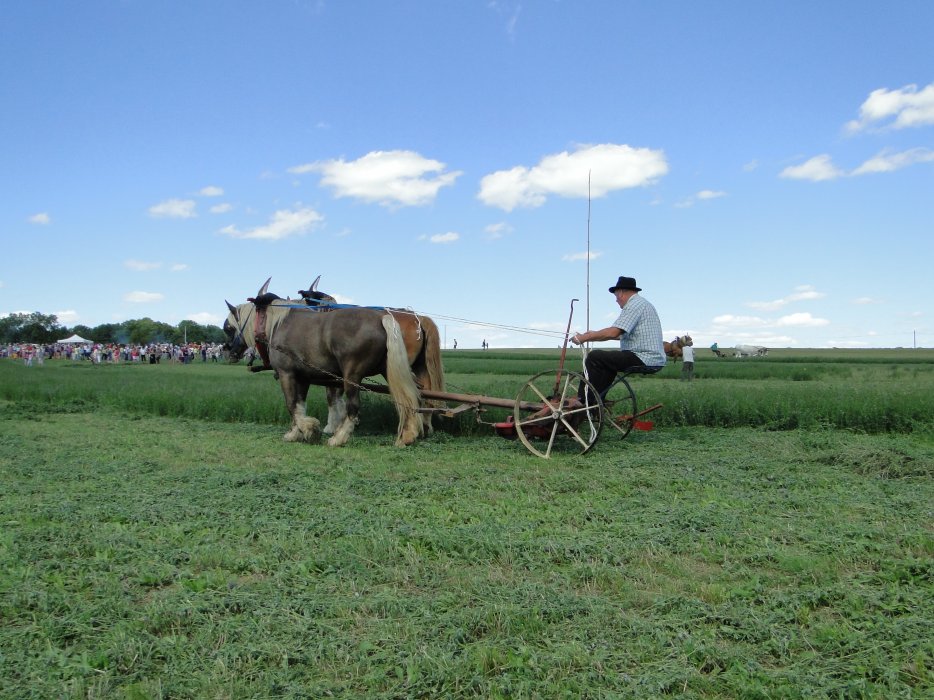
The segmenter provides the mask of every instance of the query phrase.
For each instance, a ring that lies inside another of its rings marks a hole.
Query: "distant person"
[[[691,346],[682,346],[682,359],[683,361],[681,377],[682,381],[693,381],[694,375],[694,348]]]
[[[588,353],[585,364],[589,381],[602,396],[611,385],[619,372],[623,372],[634,367],[648,367],[654,372],[664,368],[666,361],[661,324],[655,307],[638,293],[642,290],[637,286],[635,278],[620,276],[615,285],[609,288],[621,310],[619,315],[612,325],[600,330],[577,333],[570,340],[578,345],[588,342],[620,339],[620,350],[595,349]],[[583,384],[579,389],[578,397],[581,401],[585,397]]]
[[[455,338],[453,341],[453,349],[457,349],[457,341]]]

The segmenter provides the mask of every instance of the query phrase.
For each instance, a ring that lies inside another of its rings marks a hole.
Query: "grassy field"
[[[589,455],[540,460],[466,416],[403,451],[392,447],[395,416],[383,397],[367,397],[360,427],[350,446],[338,450],[280,441],[288,420],[270,374],[250,375],[241,366],[179,365],[95,367],[61,362],[33,368],[0,361],[0,698],[634,697],[735,698],[918,698],[934,696],[934,352],[906,351],[785,351],[750,360],[699,358],[695,383],[677,382],[679,367],[636,381],[641,403],[665,402],[654,432],[635,432],[624,441],[605,437]],[[557,352],[447,352],[444,360],[452,390],[511,397],[526,378],[555,364]]]

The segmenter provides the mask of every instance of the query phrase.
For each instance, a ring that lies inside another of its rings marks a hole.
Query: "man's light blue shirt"
[[[623,333],[620,338],[620,348],[632,352],[641,359],[646,366],[657,367],[666,365],[661,324],[656,310],[652,304],[637,294],[631,297],[621,310],[619,317],[614,321],[613,326],[621,329]]]

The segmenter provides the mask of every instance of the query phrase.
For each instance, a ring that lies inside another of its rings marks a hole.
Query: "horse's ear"
[[[320,273],[318,276],[310,286],[308,290],[312,292],[317,290],[316,289],[321,277]]]
[[[236,321],[239,322],[239,313],[238,308],[229,303],[231,302],[224,300],[228,308],[233,315]]]
[[[268,291],[268,287],[271,281],[271,275],[262,286],[259,291],[256,295],[257,298],[260,297]]]

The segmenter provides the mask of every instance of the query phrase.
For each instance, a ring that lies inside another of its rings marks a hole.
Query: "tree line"
[[[185,343],[221,343],[226,341],[226,336],[220,326],[202,325],[190,320],[184,320],[175,326],[148,318],[136,319],[115,323],[102,324],[94,327],[79,324],[69,328],[59,323],[55,314],[31,313],[14,313],[0,319],[0,344],[19,343],[50,344],[74,334],[101,344],[121,344],[144,345],[152,343],[167,343],[178,345]]]

